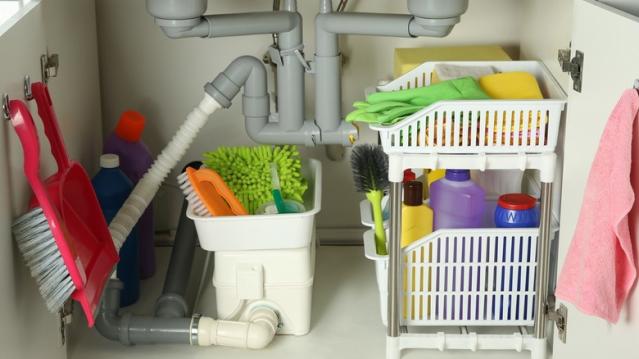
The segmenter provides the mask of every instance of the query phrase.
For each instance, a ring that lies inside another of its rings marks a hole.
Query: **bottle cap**
[[[529,195],[521,193],[513,193],[509,194],[505,194],[500,196],[498,200],[498,206],[499,206],[505,209],[514,210],[525,210],[534,208],[536,204],[536,199]]]
[[[414,172],[410,169],[406,169],[404,172],[403,183],[409,182],[410,181],[414,181],[416,178],[416,176]]]
[[[423,204],[423,186],[422,182],[416,181],[409,181],[404,184],[404,204],[408,206],[419,206]]]
[[[450,169],[446,170],[445,178],[448,180],[455,181],[466,181],[470,180],[470,171],[468,170],[453,169]]]
[[[115,129],[115,132],[117,136],[127,141],[132,142],[138,142],[140,139],[145,126],[145,117],[140,113],[136,111],[130,110],[122,113]]]
[[[119,156],[115,154],[102,154],[100,158],[100,167],[103,168],[118,168],[119,166]]]

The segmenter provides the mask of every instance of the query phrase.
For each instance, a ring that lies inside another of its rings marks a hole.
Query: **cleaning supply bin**
[[[194,221],[201,246],[205,250],[215,252],[215,266],[212,283],[215,288],[217,314],[220,319],[235,319],[243,313],[249,312],[252,307],[266,306],[275,310],[278,314],[281,324],[277,334],[303,335],[309,332],[310,326],[312,292],[315,263],[315,215],[321,210],[321,162],[312,159],[302,162],[302,173],[308,182],[309,187],[304,196],[304,206],[307,210],[301,213],[218,217],[202,217],[195,214],[189,205],[187,216]]]
[[[312,159],[302,162],[302,174],[307,180],[309,185],[304,197],[304,205],[307,211],[300,213],[264,215],[212,217],[203,217],[195,214],[190,205],[187,211],[187,216],[194,221],[202,248],[208,251],[225,251],[258,250],[300,248],[309,246],[315,226],[315,215],[321,210],[321,163],[317,160]]]

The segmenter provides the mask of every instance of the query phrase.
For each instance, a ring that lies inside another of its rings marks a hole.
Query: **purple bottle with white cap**
[[[483,220],[485,208],[485,191],[470,179],[470,171],[452,169],[446,171],[445,177],[432,183],[430,187],[430,205],[434,213],[434,230],[449,228],[481,228]]]

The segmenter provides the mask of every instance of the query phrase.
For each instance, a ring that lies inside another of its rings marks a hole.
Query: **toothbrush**
[[[282,196],[281,191],[281,186],[278,173],[277,164],[275,163],[270,163],[271,181],[272,187],[271,191],[275,205],[279,214],[290,213],[287,208]]]

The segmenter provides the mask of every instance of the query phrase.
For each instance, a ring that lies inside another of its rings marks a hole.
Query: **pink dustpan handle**
[[[77,289],[83,287],[84,283],[83,278],[75,264],[74,255],[67,244],[62,226],[62,222],[58,213],[51,201],[45,186],[39,176],[39,172],[40,148],[38,138],[37,131],[30,113],[27,107],[22,101],[16,100],[10,100],[9,105],[10,119],[22,145],[24,158],[24,172],[27,179],[49,224],[50,229],[54,236],[56,243],[74,283]]]
[[[32,92],[38,108],[38,114],[42,121],[43,121],[45,133],[50,143],[52,152],[58,166],[58,172],[62,172],[70,167],[70,162],[59,127],[56,114],[54,110],[52,101],[47,86],[41,82],[36,82],[31,85]]]

